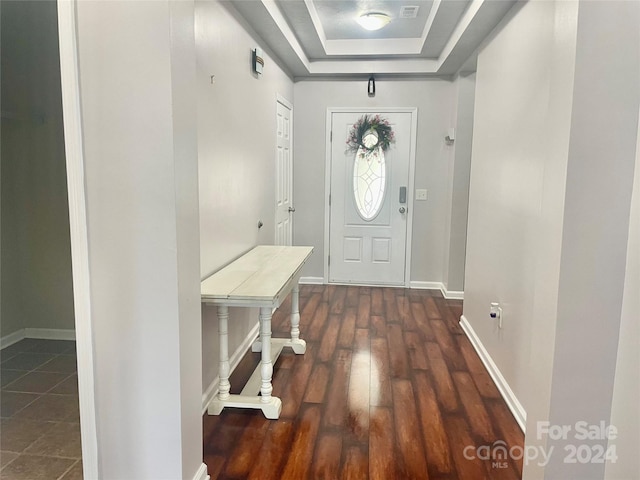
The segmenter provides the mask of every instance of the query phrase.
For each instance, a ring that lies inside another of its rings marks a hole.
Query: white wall
[[[615,446],[619,461],[607,464],[605,474],[606,480],[615,480],[640,477],[640,456],[638,456],[638,445],[640,445],[640,350],[637,349],[640,335],[640,265],[640,118],[636,151],[635,177],[627,249],[627,260],[624,293],[615,378],[612,402],[611,424],[618,428],[618,438],[609,442],[610,446]]]
[[[542,420],[557,424],[574,424],[578,419],[594,423],[609,419],[621,312],[630,213],[629,209],[637,133],[639,67],[638,4],[634,2],[529,2],[511,12],[479,55],[478,62],[470,195],[464,315],[527,412],[527,446],[545,446],[547,437],[537,435],[536,424]],[[602,478],[603,464],[565,464],[562,442],[554,445],[556,452],[546,470],[532,462],[525,466],[523,478]],[[503,330],[488,318],[489,302],[499,301],[504,309]]]
[[[428,192],[428,202],[414,201],[411,277],[411,281],[443,282],[446,218],[451,202],[448,179],[452,148],[443,143],[447,128],[451,126],[451,115],[453,107],[454,89],[451,82],[442,80],[376,80],[376,97],[367,97],[367,78],[358,81],[350,80],[338,81],[322,80],[297,82],[294,87],[295,112],[294,119],[294,202],[296,209],[294,227],[294,243],[300,245],[311,245],[315,247],[313,256],[305,267],[303,276],[323,277],[325,196],[325,163],[326,139],[325,126],[328,107],[418,107],[418,124],[415,177],[415,188],[426,188]]]
[[[454,81],[455,91],[455,102],[451,124],[455,129],[455,139],[452,147],[453,153],[449,163],[449,184],[450,208],[447,214],[444,244],[445,248],[444,257],[443,282],[447,291],[460,292],[464,291],[464,276],[466,245],[471,157],[475,92],[475,73],[458,76]]]
[[[571,4],[556,4],[552,2],[529,2],[519,10],[510,12],[495,36],[479,55],[476,82],[475,108],[468,225],[464,315],[478,335],[513,391],[531,416],[536,405],[544,404],[550,387],[535,375],[536,368],[546,372],[552,366],[563,204],[570,121],[575,40],[572,34],[577,13],[570,10]],[[499,301],[504,309],[504,329],[500,331],[489,316],[489,303]],[[558,17],[563,17],[566,21],[555,23]]]
[[[200,288],[196,137],[195,59],[193,2],[124,2],[78,2],[76,6],[83,131],[93,346],[100,478],[193,479],[202,465]]]
[[[265,64],[263,76],[259,77],[251,70],[251,52],[257,46],[264,47],[256,35],[248,32],[248,27],[222,4],[216,1],[198,1],[196,5],[196,32],[198,119],[198,159],[199,163],[201,274],[204,278],[258,244],[272,244],[274,240],[275,194],[276,99],[278,94],[293,102],[293,82],[274,62],[267,50],[264,56]],[[218,351],[217,320],[214,307],[203,307],[203,384],[205,391],[218,374]],[[257,323],[257,311],[253,309],[232,309],[229,333],[229,349],[232,354]],[[259,230],[257,225],[260,219],[265,225]],[[211,84],[211,75],[215,75],[215,83]]]
[[[176,222],[175,229],[177,249],[177,281],[180,378],[180,422],[181,432],[182,478],[188,480],[200,480],[195,475],[201,475],[204,468],[202,453],[202,419],[200,415],[202,384],[202,328],[200,296],[200,279],[197,273],[200,267],[198,170],[197,153],[197,115],[195,29],[195,7],[193,1],[170,2],[171,73],[172,89],[171,103],[173,110],[173,148],[175,181]]]
[[[573,105],[565,203],[555,348],[550,416],[549,420],[555,424],[575,424],[578,420],[596,424],[610,419],[624,288],[632,190],[635,164],[640,92],[640,2],[582,2],[579,8]],[[547,478],[601,478],[604,473],[604,464],[569,464],[559,455],[554,457],[545,471]],[[573,442],[569,439],[557,443],[558,448]],[[606,446],[606,440],[590,442]]]
[[[0,335],[4,337],[25,328],[59,329],[72,330],[74,325],[68,210],[60,83],[56,3],[47,1],[1,2],[2,81],[1,169],[2,173],[2,254],[2,291]]]

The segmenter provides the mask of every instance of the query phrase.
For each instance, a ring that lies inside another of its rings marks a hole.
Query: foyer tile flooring
[[[4,480],[82,480],[82,469],[75,341],[25,339],[0,351],[0,378],[1,382],[0,399],[0,477]]]

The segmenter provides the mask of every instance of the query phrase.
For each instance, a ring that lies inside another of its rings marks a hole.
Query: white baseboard
[[[449,291],[442,282],[434,282],[414,281],[410,281],[410,288],[417,289],[440,290],[442,294],[445,299],[457,299],[462,300],[464,297],[464,291]]]
[[[444,288],[442,291],[444,297],[447,299],[463,300],[464,298],[464,292],[462,291],[451,291]]]
[[[259,321],[251,330],[239,347],[238,347],[230,358],[230,372],[232,372],[237,366],[244,355],[256,339],[257,339],[259,331]],[[216,376],[209,386],[204,392],[202,398],[202,415],[206,412],[209,404],[218,392],[219,382],[219,376]]]
[[[435,282],[415,281],[411,281],[410,284],[410,288],[413,289],[439,290],[443,290],[443,284],[440,282]]]
[[[210,476],[209,476],[207,471],[207,467],[203,462],[193,478],[193,480],[210,480]]]
[[[301,277],[299,283],[302,284],[323,285],[324,281],[323,277],[317,277],[310,276],[306,277]]]
[[[20,341],[25,338],[25,329],[20,329],[10,334],[5,336],[0,339],[0,349],[3,349],[12,345]]]
[[[25,338],[45,339],[54,340],[76,340],[75,330],[71,329],[53,329],[31,328],[25,328]]]
[[[462,300],[464,297],[464,291],[448,291],[442,282],[411,281],[408,288],[417,289],[440,290],[445,299],[457,299]],[[300,277],[300,284],[317,285],[324,285],[324,281],[323,277],[317,277],[309,276],[309,277]],[[335,283],[333,284],[346,285],[352,285],[350,284],[345,284]],[[385,285],[372,285],[378,287]],[[357,284],[361,286],[366,284]]]
[[[75,340],[75,330],[69,329],[52,329],[30,328],[23,328],[1,338],[0,341],[0,349],[3,349],[20,341],[26,338],[56,340]]]
[[[526,426],[526,412],[524,408],[517,398],[491,357],[472,327],[464,315],[462,315],[460,321],[460,325],[473,346],[502,396],[524,434]]]

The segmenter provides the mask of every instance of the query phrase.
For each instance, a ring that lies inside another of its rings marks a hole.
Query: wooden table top
[[[304,264],[313,251],[313,247],[305,246],[258,246],[201,282],[201,300],[205,303],[236,305],[269,306],[277,307],[282,299],[282,294],[287,292],[293,282],[298,280],[298,276]]]

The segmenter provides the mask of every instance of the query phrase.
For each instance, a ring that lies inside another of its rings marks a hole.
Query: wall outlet
[[[415,192],[415,199],[421,201],[426,201],[427,199],[427,190],[425,189],[416,189]]]
[[[499,303],[495,302],[491,302],[489,316],[493,319],[498,319],[498,328],[502,330],[503,316],[503,310]]]

